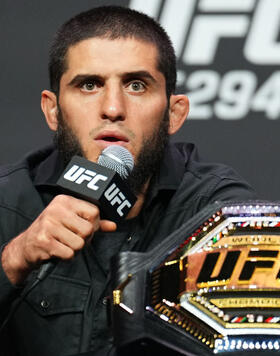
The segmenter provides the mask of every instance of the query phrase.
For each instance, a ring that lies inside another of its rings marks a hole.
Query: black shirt
[[[253,190],[235,171],[225,165],[200,162],[195,147],[191,144],[171,144],[167,147],[160,169],[152,179],[144,204],[139,215],[133,220],[128,220],[119,225],[116,232],[108,233],[96,233],[92,241],[70,261],[59,261],[53,271],[27,295],[16,310],[1,341],[1,347],[4,356],[4,345],[11,334],[14,342],[6,347],[6,355],[13,356],[13,349],[17,350],[17,355],[30,356],[70,355],[88,351],[108,350],[112,348],[112,340],[106,305],[110,281],[109,274],[111,257],[120,251],[146,251],[156,246],[208,204],[218,200],[246,200],[255,198]],[[0,171],[0,242],[2,246],[23,231],[32,223],[54,196],[60,193],[56,186],[56,181],[64,169],[58,153],[52,146],[31,154],[18,164],[2,167]],[[0,318],[4,320],[11,305],[19,298],[22,288],[11,285],[0,264]],[[29,276],[30,284],[36,271]]]

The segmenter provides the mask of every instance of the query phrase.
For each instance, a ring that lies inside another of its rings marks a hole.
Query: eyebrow
[[[131,79],[137,78],[141,79],[141,78],[145,79],[150,80],[155,83],[156,81],[156,79],[147,71],[143,71],[145,70],[141,71],[127,72],[123,74],[123,77],[128,80]]]
[[[140,71],[126,72],[122,74],[123,79],[126,81],[133,79],[144,79],[152,81],[154,83],[156,83],[156,79],[147,71],[142,70]],[[70,86],[74,86],[86,80],[99,81],[104,81],[104,79],[102,76],[95,74],[78,74],[66,85]]]
[[[99,81],[103,80],[102,79],[102,77],[98,75],[88,74],[78,74],[66,85],[71,86],[75,86],[86,80]]]

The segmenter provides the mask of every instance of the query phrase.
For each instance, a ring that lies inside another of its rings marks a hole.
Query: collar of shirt
[[[155,197],[157,197],[160,192],[166,193],[168,191],[171,193],[177,190],[183,178],[184,173],[185,169],[185,163],[182,158],[181,154],[177,148],[176,145],[169,143],[166,148],[164,154],[158,173],[152,178],[150,188],[146,197],[145,206],[147,207]]]
[[[64,169],[63,161],[60,156],[58,150],[53,147],[53,148],[49,155],[36,167],[34,167],[34,184],[36,187],[45,186],[56,186],[56,183],[62,173]]]
[[[155,176],[149,191],[147,204],[161,191],[175,191],[182,180],[185,168],[184,162],[181,158],[181,154],[174,144],[169,143],[166,148],[163,159],[160,166],[159,172]],[[63,161],[57,149],[53,147],[50,153],[39,165],[34,167],[33,171],[34,183],[35,187],[40,191],[45,191],[48,189],[53,190],[57,192],[56,182],[62,173],[64,169]]]

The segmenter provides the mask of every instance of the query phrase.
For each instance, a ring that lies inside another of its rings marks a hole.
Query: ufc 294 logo
[[[86,183],[86,187],[91,190],[97,191],[101,188],[100,183],[108,181],[108,177],[102,174],[97,173],[91,170],[80,167],[77,165],[73,165],[64,175],[64,179],[79,185]],[[124,215],[123,210],[131,207],[131,203],[127,200],[125,196],[116,185],[114,182],[105,188],[104,196],[112,206],[116,206],[117,208],[116,210],[118,215],[121,217]]]
[[[209,119],[215,116],[220,119],[233,120],[245,118],[250,111],[263,113],[269,119],[280,119],[280,71],[278,70],[280,62],[280,0],[187,0],[183,1],[163,0],[144,1],[140,0],[130,0],[130,7],[144,12],[157,19],[167,31],[171,38],[175,48],[179,64],[178,79],[178,85],[184,89],[190,98],[191,105],[190,118],[195,119]],[[229,61],[225,54],[236,47],[227,44],[239,42],[238,51],[233,49]],[[264,79],[260,80],[259,75],[262,71],[262,66],[266,67],[263,75]],[[225,73],[220,67],[228,69]],[[186,66],[186,70],[182,69]]]

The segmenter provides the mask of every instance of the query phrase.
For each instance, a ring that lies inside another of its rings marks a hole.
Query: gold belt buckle
[[[168,323],[193,336],[209,347],[214,353],[251,350],[267,351],[280,349],[280,208],[277,204],[241,205],[232,204],[222,208],[214,214],[190,236],[186,236],[185,242],[169,255],[161,265],[152,272],[152,297],[147,310]],[[175,274],[179,275],[175,289],[172,284]]]

